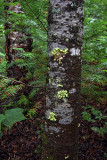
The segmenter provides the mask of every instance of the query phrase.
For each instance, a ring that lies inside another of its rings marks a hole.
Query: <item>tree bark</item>
[[[8,29],[9,33],[7,31],[6,36],[6,42],[5,47],[7,63],[9,64],[13,62],[17,59],[18,59],[22,58],[20,56],[20,51],[13,49],[16,48],[21,48],[25,50],[25,52],[31,52],[32,50],[32,39],[22,30],[24,30],[24,26],[21,26],[20,30],[17,29],[17,25],[16,24],[13,28],[14,23],[13,25],[11,22],[7,22],[6,24],[5,22],[5,28],[6,32]],[[7,71],[7,76],[12,78],[12,77],[16,79],[17,80],[21,80],[19,79],[26,76],[26,72],[27,72],[25,67],[21,68],[15,65],[12,65],[14,66],[8,68]],[[20,4],[18,3],[19,4],[12,6],[14,5],[9,5],[9,2],[15,2],[13,3],[17,2],[17,0],[13,1],[12,0],[8,1],[6,0],[4,1],[8,3],[8,6],[5,7],[6,19],[7,21],[10,16],[14,16],[12,18],[15,16],[8,13],[7,12],[8,10],[18,14],[24,14],[24,12],[23,12]],[[26,37],[26,38],[24,41],[23,38]],[[20,21],[19,19],[18,21]]]
[[[49,24],[48,31],[48,46],[49,60],[48,67],[49,69],[47,77],[47,81],[46,104],[46,108],[45,115],[46,119],[45,126],[45,130],[43,136],[43,147],[41,160],[78,160],[78,130],[80,118],[80,103],[81,97],[80,99],[81,81],[81,54],[83,39],[83,10],[84,0],[71,0],[73,1],[65,0],[50,0],[49,6],[49,10],[48,23]]]

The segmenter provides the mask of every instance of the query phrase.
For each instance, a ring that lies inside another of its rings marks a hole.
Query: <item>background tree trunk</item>
[[[49,69],[47,79],[47,88],[46,107],[45,118],[46,116],[45,131],[43,137],[43,143],[42,160],[66,160],[64,159],[73,160],[78,160],[78,129],[80,116],[80,101],[81,79],[81,53],[83,38],[83,8],[84,0],[74,0],[70,1],[66,0],[65,1],[59,0],[50,0],[49,9],[49,13],[48,22],[49,26],[48,35],[48,41],[49,65],[48,63]]]
[[[23,12],[20,4],[18,3],[15,5],[10,5],[9,2],[13,2],[12,0],[7,3],[9,5],[5,7],[6,19],[7,23],[5,25],[5,30],[7,31],[6,36],[6,42],[5,46],[6,54],[7,63],[9,64],[15,61],[16,59],[20,59],[21,58],[20,55],[20,51],[18,50],[13,49],[16,48],[21,48],[25,50],[27,52],[31,52],[32,50],[32,40],[29,36],[28,34],[27,34],[23,31],[25,26],[21,26],[20,25],[20,18],[18,21],[19,24],[17,25],[13,24],[10,22],[8,22],[8,18],[12,16],[13,16],[12,19],[15,16],[10,14],[9,15],[8,11],[13,11],[15,13],[20,14],[24,14],[24,12]],[[19,80],[21,78],[23,79],[25,77],[26,73],[26,69],[25,67],[21,68],[15,65],[12,65],[14,66],[8,68],[7,71],[7,75],[8,77],[12,77],[16,79],[17,80]],[[15,0],[14,2],[14,3],[18,1]],[[15,23],[17,22],[14,19]],[[7,2],[7,1],[8,0],[4,1]],[[20,28],[18,27],[20,26]]]

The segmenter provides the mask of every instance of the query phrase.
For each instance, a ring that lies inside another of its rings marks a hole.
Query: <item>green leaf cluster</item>
[[[107,123],[105,121],[105,127],[91,127],[91,129],[104,137],[104,134],[107,133]]]
[[[99,123],[102,119],[106,119],[107,117],[107,116],[103,115],[100,110],[94,108],[94,107],[87,105],[89,106],[83,106],[84,110],[82,113],[82,118],[87,121],[90,122],[94,122],[99,121]],[[104,133],[107,133],[107,122],[105,122],[105,127],[91,127],[91,129],[95,131],[96,133],[97,131],[100,135],[104,136]]]

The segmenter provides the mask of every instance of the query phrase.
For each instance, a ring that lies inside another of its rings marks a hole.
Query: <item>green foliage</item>
[[[10,127],[17,122],[19,122],[26,119],[26,118],[23,114],[23,109],[21,108],[16,108],[12,109],[6,110],[4,114],[0,114],[0,133],[1,131],[1,122],[4,126],[9,127]]]
[[[26,116],[30,118],[38,117],[36,116],[39,114],[40,108],[40,103],[38,101],[33,107],[33,108],[30,107],[29,111],[28,111]],[[41,124],[41,126],[42,126],[42,125]]]
[[[87,0],[85,3],[85,11],[84,30],[84,41],[82,59],[83,59],[82,72],[82,94],[87,96],[89,100],[90,99],[95,99],[98,101],[102,98],[106,99],[107,95],[107,92],[103,90],[104,85],[105,86],[107,79],[106,81],[107,60],[106,56],[107,52],[106,43],[107,39],[106,32],[106,6],[107,2],[105,0],[99,1],[101,0],[95,1],[97,0],[91,1],[92,0]],[[101,87],[102,89],[102,90],[100,89]]]
[[[106,9],[107,1],[103,0],[102,1],[98,0],[87,0],[85,3],[85,11],[84,30],[84,41],[83,45],[82,64],[82,88],[81,92],[83,96],[87,99],[87,103],[89,104],[92,100],[96,101],[96,102],[104,104],[106,102],[107,98],[107,94],[106,89],[105,90],[107,80],[106,76],[107,76],[106,72],[107,68],[107,56],[106,58],[107,52],[106,43],[107,39],[106,32],[106,23],[107,25],[106,18]],[[84,107],[84,112],[82,112],[82,115],[83,119],[93,123],[97,121],[100,123],[101,120],[107,118],[101,112],[93,107],[88,105],[88,106]],[[106,124],[105,127],[92,127],[92,129],[103,136],[106,131]]]
[[[83,106],[84,110],[84,112],[82,112],[82,116],[84,120],[86,120],[94,122],[97,120],[101,121],[99,120],[104,119],[107,117],[107,116],[104,116],[101,112],[100,110],[96,109],[93,107],[89,105],[87,106]],[[94,115],[94,119],[91,118],[91,115]],[[90,112],[90,113],[89,114],[89,112]]]
[[[102,111],[98,110],[91,106],[83,106],[84,110],[82,113],[82,117],[83,119],[88,121],[91,122],[96,122],[96,120],[99,121],[97,120],[101,121],[102,119],[106,119],[107,117],[107,116],[105,116],[100,112]],[[105,122],[105,127],[91,127],[91,129],[103,136],[104,136],[104,133],[107,133],[107,122]],[[94,118],[91,117],[95,116],[94,117]]]
[[[6,67],[7,61],[6,63],[5,55],[4,54],[0,52],[0,74],[4,74],[6,71]]]
[[[21,5],[24,12],[19,14],[16,13],[8,10],[8,14],[5,14],[4,10],[4,6],[12,5],[13,6],[18,5],[19,1],[15,2],[10,2],[4,3],[4,1],[0,2],[0,7],[1,11],[0,18],[1,18],[0,25],[0,72],[0,96],[1,106],[3,107],[3,111],[8,107],[13,107],[13,106],[25,108],[27,107],[27,110],[32,107],[35,103],[35,96],[37,92],[42,88],[37,86],[43,86],[43,88],[46,84],[47,61],[47,33],[45,29],[47,28],[47,19],[46,21],[47,13],[48,1],[40,0],[42,1],[27,0],[27,4],[25,1],[20,0]],[[16,48],[14,47],[13,49],[18,51],[17,55],[17,59],[16,59],[12,62],[7,64],[5,56],[5,35],[9,34],[12,31],[17,31],[15,30],[25,33],[27,36],[22,37],[23,42],[29,35],[29,38],[33,39],[33,41],[32,48],[33,48],[32,52],[25,52],[23,48]],[[26,76],[24,80],[28,82],[24,86],[23,79],[21,79],[18,83],[15,77],[10,79],[6,76],[7,72],[6,68],[10,68],[14,66],[15,65],[23,69],[25,67],[27,72]],[[4,30],[4,24],[9,22],[9,23],[12,23],[11,28],[11,29]],[[28,93],[26,93],[27,87],[31,88],[29,90],[28,88]],[[36,17],[37,15],[38,19]]]
[[[104,137],[104,134],[107,133],[107,123],[105,123],[105,127],[91,127],[91,129]]]
[[[86,111],[85,111],[83,112],[82,113],[82,117],[83,119],[88,121],[90,122],[94,122],[96,121],[91,118],[91,114]]]
[[[95,119],[102,120],[100,119],[104,118],[101,112],[101,111],[98,110],[92,107],[91,110],[92,114],[95,115]]]
[[[10,99],[16,96],[21,89],[22,91],[23,85],[22,84],[18,85],[14,85],[13,87],[13,85],[9,86],[8,85],[11,80],[9,79],[5,79],[2,81],[1,81],[0,85],[1,83],[1,89],[0,87],[1,91],[1,100],[4,100],[8,98],[9,99],[10,97]]]
[[[39,154],[41,153],[41,150],[40,149],[36,149],[34,152],[34,153]]]
[[[28,98],[24,95],[22,94],[20,97],[20,98],[17,103],[18,103],[19,106],[26,106],[24,108],[30,104],[28,103],[30,103]]]
[[[104,157],[106,157],[107,159],[107,153],[104,153]]]

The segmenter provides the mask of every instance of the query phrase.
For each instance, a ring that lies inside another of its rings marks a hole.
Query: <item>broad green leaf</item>
[[[26,118],[23,114],[23,109],[21,108],[17,108],[13,109],[10,109],[6,111],[5,112],[6,119],[3,121],[3,124],[8,127],[13,125],[14,123],[19,122],[26,119]]]

